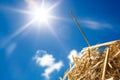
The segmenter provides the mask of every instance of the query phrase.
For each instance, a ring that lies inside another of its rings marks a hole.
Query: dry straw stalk
[[[100,44],[93,46],[85,48],[84,47],[82,51],[81,52],[82,56],[73,57],[74,64],[73,65],[65,74],[65,76],[60,80],[120,80],[120,40],[116,40],[118,41],[107,42],[107,43]],[[89,57],[89,53],[90,51],[90,55]],[[106,48],[103,48],[104,47]]]

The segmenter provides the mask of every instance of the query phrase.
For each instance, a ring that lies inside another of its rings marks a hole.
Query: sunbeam
[[[54,30],[53,26],[52,28],[51,25],[49,23],[45,23],[47,24],[47,27],[53,35],[57,40],[58,42],[65,52],[66,52],[66,48],[63,43],[60,39],[59,37]]]
[[[57,2],[52,5],[49,5],[45,4],[44,0],[42,0],[42,1],[41,3],[33,1],[29,3],[28,1],[28,6],[30,6],[29,9],[18,9],[12,8],[14,9],[10,8],[7,9],[9,9],[16,12],[26,15],[29,17],[29,15],[31,19],[32,17],[32,20],[31,20],[23,26],[10,36],[3,42],[3,45],[5,45],[10,41],[22,33],[32,24],[38,24],[40,25],[35,25],[36,30],[37,29],[40,28],[40,29],[44,28],[45,30],[45,28],[50,30],[50,31],[57,39],[60,43],[61,43],[59,39],[59,38],[55,32],[53,28],[50,24],[56,20],[64,20],[63,18],[56,16],[55,15],[54,9],[59,5],[60,1]]]
[[[23,32],[28,28],[29,28],[29,26],[36,20],[30,20],[30,21],[19,29],[11,35],[8,37],[6,38],[8,39],[5,39],[0,47],[4,47],[8,42],[15,38]]]
[[[45,5],[44,0],[41,5],[37,5],[37,4],[30,8],[31,11],[30,12],[31,15],[29,15],[33,17],[33,19],[35,19],[37,23],[38,22],[40,24],[42,23],[42,24],[45,24],[46,26],[47,22],[49,22],[56,18],[51,17],[51,16],[54,16],[54,14],[52,14],[54,11],[53,9],[56,8],[58,6],[59,2],[58,2],[52,5],[51,6]],[[56,19],[57,19],[57,18]]]

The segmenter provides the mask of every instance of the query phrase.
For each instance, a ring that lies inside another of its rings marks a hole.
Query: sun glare
[[[22,10],[16,9],[18,10],[14,9],[14,11],[15,11],[25,14],[29,15],[31,19],[32,18],[34,20],[33,24],[34,23],[38,22],[36,23],[41,25],[42,24],[46,25],[44,24],[48,24],[52,22],[53,20],[58,19],[60,18],[54,15],[56,14],[52,14],[56,12],[54,12],[54,8],[56,8],[59,4],[60,2],[59,1],[51,5],[46,3],[45,5],[45,1],[43,1],[40,3],[36,1],[33,0],[32,2],[29,2],[29,0],[28,0],[27,4],[28,3],[28,10]]]
[[[50,15],[50,11],[46,9],[48,8],[43,7],[37,7],[33,10],[32,15],[33,13],[32,17],[33,15],[33,20],[34,18],[37,22],[42,23],[47,23],[45,22],[49,21]]]
[[[5,45],[14,38],[21,34],[22,33],[32,25],[34,26],[35,29],[40,30],[46,29],[46,28],[50,30],[55,37],[59,40],[55,32],[54,33],[53,23],[52,25],[53,21],[57,20],[61,20],[61,17],[55,16],[57,15],[52,13],[55,13],[54,10],[59,4],[60,3],[59,1],[51,5],[52,4],[47,5],[47,3],[45,4],[44,0],[42,0],[42,2],[40,3],[36,1],[38,0],[28,0],[27,3],[28,3],[27,7],[27,11],[26,9],[22,9],[8,8],[9,9],[16,12],[26,15],[27,15],[30,19],[31,20],[22,26],[15,32],[5,41],[3,42],[3,46]],[[34,23],[36,25],[33,25]]]

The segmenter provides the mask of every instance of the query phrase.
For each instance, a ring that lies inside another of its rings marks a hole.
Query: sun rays
[[[61,2],[56,2],[55,4],[51,5],[46,5],[44,1],[45,0],[41,0],[43,1],[39,4],[39,2],[31,2],[29,3],[28,1],[28,7],[30,4],[30,8],[27,10],[23,9],[25,10],[20,9],[16,9],[14,8],[9,10],[11,10],[15,12],[19,12],[17,13],[23,14],[33,19],[29,20],[30,21],[22,26],[11,35],[4,41],[3,45],[5,45],[10,41],[22,33],[26,30],[32,25],[33,26],[32,24],[38,24],[40,25],[35,25],[35,27],[36,29],[40,27],[40,29],[45,28],[46,25],[46,28],[50,30],[53,35],[54,35],[57,39],[56,34],[54,31],[53,26],[52,28],[53,24],[51,27],[51,21],[55,22],[53,21],[55,20],[56,22],[56,18],[58,21],[59,17],[55,16],[56,15],[52,13],[55,13],[54,10],[59,4]],[[29,1],[33,1],[35,0],[31,0]]]

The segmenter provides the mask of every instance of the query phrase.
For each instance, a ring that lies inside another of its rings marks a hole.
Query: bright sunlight
[[[45,25],[48,21],[49,23],[49,20],[51,15],[50,12],[52,12],[45,7],[43,6],[39,6],[37,7],[32,11],[32,16],[34,20],[35,18],[35,21],[39,23],[44,23]]]
[[[31,13],[30,17],[31,15],[35,21],[36,22],[40,24],[43,23],[41,24],[46,24],[51,23],[49,22],[56,18],[57,17],[53,14],[51,14],[55,11],[52,9],[56,8],[59,3],[60,2],[54,3],[56,4],[50,5],[48,7],[48,5],[44,3],[44,0],[40,5],[38,4],[37,3],[37,2],[33,4],[35,5],[32,4],[30,8],[30,15]]]
[[[37,2],[37,0],[26,0],[28,5],[26,6],[30,9],[25,10],[23,9],[17,9],[13,8],[11,9],[10,7],[10,10],[20,13],[27,15],[27,16],[33,18],[31,19],[27,22],[27,23],[22,26],[20,27],[22,28],[20,28],[6,40],[4,43],[5,44],[11,40],[16,37],[27,29],[33,24],[39,24],[36,29],[40,28],[41,29],[46,28],[46,27],[42,27],[45,25],[47,26],[48,29],[49,27],[49,29],[55,36],[55,33],[53,29],[53,27],[51,27],[51,22],[57,19],[58,21],[59,17],[58,16],[54,16],[56,15],[51,13],[55,13],[54,10],[59,4],[61,2],[57,2],[51,5],[51,4],[49,5],[45,4],[44,0],[41,0],[41,2]]]

